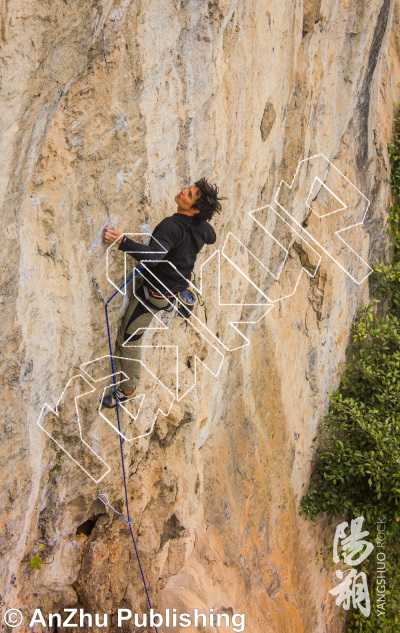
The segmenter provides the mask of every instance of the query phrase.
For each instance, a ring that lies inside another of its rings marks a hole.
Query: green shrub
[[[388,589],[384,614],[379,617],[376,607],[376,556],[370,555],[362,567],[368,575],[368,586],[370,590],[371,612],[367,618],[357,610],[350,611],[347,623],[347,631],[361,633],[391,633],[399,630],[400,608],[400,547],[398,541],[400,526],[400,322],[400,120],[399,112],[395,120],[393,139],[388,147],[392,167],[390,181],[395,203],[389,207],[388,232],[391,236],[392,261],[388,263],[378,261],[370,278],[372,292],[375,298],[371,304],[358,310],[352,329],[352,341],[347,351],[347,358],[342,371],[340,387],[330,396],[329,412],[320,423],[314,443],[317,448],[317,459],[308,492],[302,500],[300,513],[313,520],[322,512],[335,517],[343,513],[352,518],[362,515],[365,519],[363,528],[370,532],[368,540],[376,543],[376,521],[382,517],[386,517],[386,580]]]

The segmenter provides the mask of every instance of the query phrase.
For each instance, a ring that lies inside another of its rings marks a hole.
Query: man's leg
[[[153,317],[153,313],[163,309],[168,306],[168,301],[164,299],[150,297],[149,303],[144,301],[144,295],[139,282],[136,286],[136,291],[142,299],[143,303],[132,294],[129,303],[118,332],[114,352],[114,356],[119,357],[115,364],[118,369],[127,375],[129,379],[125,379],[120,388],[125,396],[129,396],[133,394],[140,379],[141,367],[140,362],[131,362],[132,360],[136,361],[140,361],[142,356],[141,340],[145,330],[150,324]],[[103,404],[106,406],[112,406],[112,395],[103,398]],[[126,346],[123,344],[130,339]]]
[[[141,340],[144,333],[144,329],[149,326],[153,317],[153,313],[134,296],[129,303],[128,307],[119,329],[116,341],[114,355],[120,357],[119,364],[119,368],[129,377],[121,385],[125,395],[130,395],[135,389],[140,380],[141,366],[140,362],[130,362],[133,361],[140,361],[142,356]],[[126,346],[123,345],[127,342]]]

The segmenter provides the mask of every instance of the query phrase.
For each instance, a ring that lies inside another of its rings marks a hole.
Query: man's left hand
[[[118,232],[118,231],[114,229],[109,226],[105,226],[102,233],[102,238],[105,242],[110,243],[112,243],[118,240],[117,244],[120,244],[122,240],[123,236],[124,235]]]

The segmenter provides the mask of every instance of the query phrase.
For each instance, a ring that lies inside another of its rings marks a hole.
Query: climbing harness
[[[152,297],[157,298],[165,299],[164,298],[170,299],[175,298],[176,295],[167,295],[163,296],[156,293],[144,284],[143,285],[143,291],[146,301],[154,311],[155,307],[151,302],[150,297],[150,293]],[[173,301],[168,303],[168,304],[165,308],[161,308],[162,311],[168,312],[172,311],[174,307],[174,301]]]

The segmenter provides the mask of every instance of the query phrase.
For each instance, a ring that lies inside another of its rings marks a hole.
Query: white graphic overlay
[[[334,539],[333,552],[333,561],[338,564],[342,557],[344,564],[354,567],[362,563],[370,554],[375,546],[363,537],[370,535],[368,531],[362,531],[362,525],[364,521],[364,517],[360,516],[351,521],[350,533],[347,537],[346,531],[349,523],[343,522],[337,526]],[[368,588],[366,573],[354,569],[350,569],[346,577],[343,571],[338,570],[334,573],[342,582],[328,592],[337,597],[335,602],[339,607],[341,604],[346,611],[352,606],[360,609],[364,616],[370,616],[370,598]],[[342,556],[339,555],[339,542],[342,550]]]
[[[216,378],[220,373],[225,356],[250,344],[251,331],[278,303],[293,296],[305,279],[316,275],[323,256],[327,256],[359,286],[373,270],[362,257],[368,246],[363,225],[370,201],[321,153],[299,162],[290,186],[282,180],[272,203],[250,211],[246,217],[252,226],[249,242],[229,231],[221,250],[216,249],[200,267],[198,288],[185,279],[187,286],[199,295],[204,295],[211,308],[208,312],[198,310],[185,320],[186,328],[176,316],[178,310],[175,300],[167,297],[168,289],[156,276],[151,266],[160,262],[147,253],[148,259],[142,261],[147,286],[159,293],[162,286],[172,312],[155,312],[151,325],[133,333],[123,347],[141,347],[142,357],[140,363],[145,376],[133,398],[119,406],[120,429],[116,426],[115,413],[101,409],[102,397],[116,385],[129,378],[125,375],[116,375],[110,370],[111,356],[106,356],[83,363],[80,367],[83,373],[70,379],[54,409],[45,403],[37,423],[94,481],[99,482],[111,470],[100,454],[104,429],[112,429],[129,443],[152,433],[158,414],[168,415],[174,400],[179,401],[188,395],[197,383],[199,366]],[[129,253],[124,253],[124,285],[121,289],[110,273],[110,256],[118,248],[115,241],[106,251],[106,278],[120,294],[126,295],[126,258]],[[140,239],[151,237],[148,233],[124,233]],[[136,290],[136,276],[133,276],[132,294],[143,304]],[[298,254],[288,267],[288,257],[293,250]],[[174,273],[181,275],[171,262],[164,258],[163,262],[174,268]],[[133,340],[143,330],[139,345]],[[82,403],[85,404],[85,425],[82,416]],[[151,333],[151,344],[146,340],[147,330]],[[231,295],[241,297],[241,301],[232,301]],[[355,247],[364,249],[360,255]]]
[[[4,622],[9,626],[13,628],[19,626],[22,622],[23,618],[23,614],[20,610],[15,608],[11,608],[6,611],[4,615]]]

